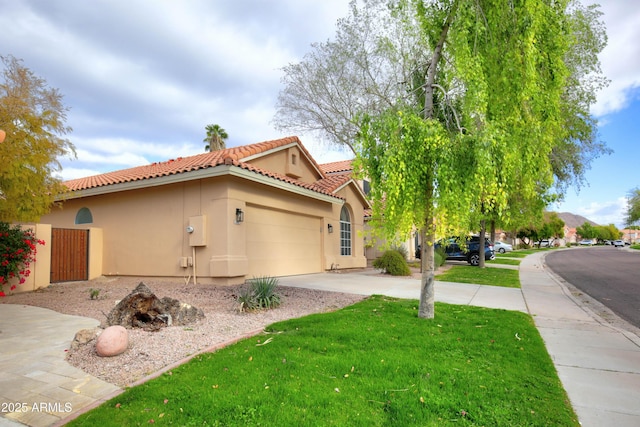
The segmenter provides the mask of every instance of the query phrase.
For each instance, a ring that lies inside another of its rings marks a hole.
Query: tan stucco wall
[[[251,164],[262,169],[272,171],[277,171],[282,174],[291,176],[303,182],[312,183],[321,178],[320,173],[315,170],[311,162],[303,155],[301,150],[297,146],[293,146],[285,150],[281,150],[271,154],[251,161]],[[295,156],[295,165],[293,162]]]
[[[195,249],[195,271],[198,282],[211,282],[223,284],[243,283],[247,278],[264,275],[279,276],[323,271],[335,263],[342,268],[365,267],[366,263],[362,241],[363,213],[362,203],[353,189],[345,188],[341,196],[352,198],[353,244],[352,257],[339,256],[339,220],[342,203],[337,199],[331,201],[319,200],[237,177],[224,176],[75,199],[64,201],[62,210],[57,209],[42,218],[41,222],[60,227],[79,228],[74,224],[77,211],[83,207],[89,208],[93,217],[93,224],[84,224],[102,230],[102,267],[90,268],[90,272],[101,270],[103,275],[117,275],[194,278],[193,266],[181,267],[181,260],[192,258]],[[313,237],[311,228],[311,223],[317,223],[320,260],[297,255],[309,253],[303,246]],[[266,244],[260,251],[247,247],[247,241],[256,241],[255,233],[268,233],[261,239]],[[236,209],[243,209],[245,218],[243,223],[235,224]],[[200,223],[205,230],[194,229],[192,234],[187,232],[187,226]],[[334,224],[334,233],[328,234],[327,223]],[[304,224],[304,231],[296,231],[295,223]],[[199,246],[190,246],[196,239]],[[283,222],[284,217],[292,220]]]
[[[370,223],[365,222],[364,228],[365,244],[366,248],[365,248],[367,263],[370,267],[372,265],[374,260],[382,256],[386,250],[391,248],[391,243],[385,239],[379,236],[375,236]],[[420,233],[415,228],[411,233],[408,239],[400,242],[395,242],[394,245],[400,245],[406,250],[407,256],[407,261],[414,261],[417,259],[415,255],[417,247],[416,242],[416,235]]]

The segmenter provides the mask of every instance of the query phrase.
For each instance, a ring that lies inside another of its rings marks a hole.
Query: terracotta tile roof
[[[256,167],[249,163],[242,161],[250,157],[293,144],[297,144],[320,174],[324,173],[297,137],[293,136],[275,140],[268,141],[185,157],[180,157],[162,162],[157,162],[147,165],[67,181],[63,183],[72,191],[77,191],[112,185],[173,175],[224,165],[231,165],[317,192],[335,197],[324,184],[308,183],[296,180],[286,176]]]
[[[351,174],[343,173],[344,174],[331,175],[327,175],[327,177],[323,179],[316,181],[316,184],[327,191],[332,193],[334,192],[346,183],[352,179]]]
[[[340,161],[329,163],[321,164],[320,167],[322,171],[326,174],[346,173],[350,173],[353,169],[352,164],[352,160],[343,160],[345,161]]]

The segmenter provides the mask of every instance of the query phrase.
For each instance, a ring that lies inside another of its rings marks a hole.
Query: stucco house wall
[[[340,268],[366,267],[362,234],[364,212],[368,204],[357,183],[347,176],[328,177],[311,157],[296,137],[226,150],[112,173],[67,183],[73,191],[61,202],[62,208],[53,210],[40,221],[58,228],[95,228],[102,232],[102,275],[113,275],[197,278],[198,282],[229,284],[243,283],[246,279],[257,276],[279,276],[320,272],[336,266]],[[341,255],[340,217],[343,206],[350,212],[351,255]],[[76,224],[76,216],[83,207],[91,211],[91,224]],[[243,221],[238,223],[235,216],[237,211],[242,211]],[[329,223],[334,231],[329,233]]]

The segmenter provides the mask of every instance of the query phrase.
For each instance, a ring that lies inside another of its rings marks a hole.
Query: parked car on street
[[[478,266],[480,262],[480,245],[479,236],[469,236],[466,240],[464,245],[460,244],[461,239],[457,237],[453,237],[448,239],[442,239],[435,244],[435,249],[437,250],[443,246],[447,260],[452,260],[465,261],[474,266]],[[495,259],[494,245],[489,240],[485,238],[484,250],[485,260],[491,260]]]
[[[594,244],[593,240],[588,239],[584,239],[580,241],[579,244],[583,246],[593,246]]]
[[[496,241],[495,243],[494,241],[494,251],[504,254],[505,252],[509,252],[513,250],[513,249],[512,245],[500,241]]]
[[[613,243],[614,246],[617,247],[623,247],[625,246],[625,242],[621,240],[615,240]]]
[[[547,239],[543,239],[545,240],[542,240],[535,242],[535,246],[540,247],[538,248],[546,247],[550,247],[550,241]]]

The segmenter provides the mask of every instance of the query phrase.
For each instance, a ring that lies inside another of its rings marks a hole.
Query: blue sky
[[[595,222],[604,225],[613,223],[619,228],[623,227],[627,204],[626,198],[629,191],[640,186],[640,174],[637,167],[640,157],[640,2],[635,0],[599,0],[607,30],[608,44],[601,54],[600,59],[603,72],[611,81],[609,86],[598,94],[598,101],[591,111],[599,122],[599,133],[601,138],[614,152],[594,161],[585,175],[587,184],[577,193],[573,187],[567,191],[564,203],[550,207],[557,211],[564,211],[582,215]],[[586,5],[593,2],[583,1]]]
[[[567,192],[564,202],[551,208],[557,211],[570,212],[584,216],[600,224],[605,225],[613,223],[619,228],[624,227],[624,219],[627,203],[626,197],[629,191],[640,186],[640,176],[638,164],[640,160],[640,90],[636,89],[628,92],[629,101],[628,105],[619,110],[600,117],[599,132],[602,140],[613,150],[612,154],[603,156],[593,162],[591,169],[585,173],[587,184],[577,193],[575,188],[570,188]]]
[[[271,123],[280,86],[281,68],[298,61],[309,51],[311,43],[324,41],[335,35],[335,21],[347,13],[347,0],[186,0],[178,2],[171,0],[0,0],[0,55],[10,54],[23,60],[25,65],[64,95],[64,102],[70,109],[67,123],[75,130],[68,136],[77,148],[77,160],[63,159],[62,179],[71,179],[203,152],[206,124],[219,124],[229,133],[228,147],[243,145],[286,136],[274,129]],[[601,56],[603,70],[612,84],[600,94],[592,112],[601,121],[600,136],[615,153],[596,160],[586,175],[587,182],[578,194],[570,187],[563,203],[551,208],[583,215],[598,223],[622,226],[626,193],[640,184],[635,165],[640,155],[640,0],[600,0],[610,42]],[[350,158],[348,150],[340,150],[311,135],[298,135],[317,161],[326,162]]]

